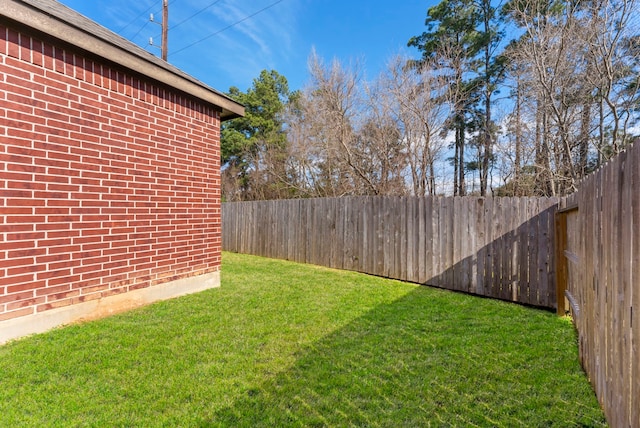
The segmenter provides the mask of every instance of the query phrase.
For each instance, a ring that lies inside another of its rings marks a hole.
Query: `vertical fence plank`
[[[394,231],[394,227],[391,221],[392,216],[391,212],[392,204],[389,196],[382,197],[382,232],[383,248],[381,253],[382,261],[382,270],[381,275],[385,277],[389,277],[391,266],[395,253],[393,250]]]
[[[259,201],[254,208],[254,213],[256,216],[256,218],[261,218],[257,215],[258,211],[261,215],[264,213],[264,217],[260,220],[263,224],[261,228],[255,231],[255,234],[257,238],[255,242],[258,249],[258,255],[262,256],[266,256],[266,249],[271,239],[270,235],[271,221],[271,210],[264,201]]]
[[[516,215],[516,211],[514,208],[514,198],[509,197],[505,199],[505,218],[502,233],[502,243],[501,250],[503,253],[502,277],[503,297],[506,300],[514,300],[514,289],[512,273],[513,267],[512,238],[512,231],[517,220]]]
[[[333,255],[333,267],[337,269],[344,269],[344,254],[346,242],[345,241],[344,229],[345,223],[345,212],[346,203],[341,203],[341,199],[335,198],[334,201],[334,210],[335,228],[334,226],[335,236],[333,243],[332,253]],[[344,199],[348,201],[348,197]]]
[[[282,205],[280,201],[276,201],[277,203],[270,205],[271,211],[271,233],[269,245],[267,250],[267,254],[275,254],[277,258],[282,259],[282,249],[280,243],[281,230],[282,226],[279,220],[282,216]]]
[[[250,214],[251,204],[230,204],[240,207],[232,211],[234,215],[235,215],[240,217],[233,223],[242,230],[237,231],[238,237],[236,241],[239,245],[238,251],[243,252],[247,252],[251,254],[255,253],[254,248],[249,245],[254,234],[247,226],[247,221],[254,221]],[[227,233],[223,228],[223,234]]]
[[[406,210],[406,221],[404,234],[406,241],[406,259],[404,263],[406,267],[405,281],[417,282],[418,278],[417,271],[417,255],[418,249],[416,232],[419,228],[417,221],[417,207],[418,199],[416,198],[408,197],[404,198],[407,207]]]
[[[238,212],[243,205],[237,204],[222,204],[223,220],[222,228],[223,242],[223,248],[226,249],[225,242],[230,242],[231,247],[234,248],[230,251],[236,251],[240,252],[240,247],[239,242],[244,236],[241,232],[240,219],[242,218]],[[226,209],[228,205],[230,209]],[[228,238],[228,241],[224,240]]]
[[[512,210],[513,220],[511,224],[511,229],[509,233],[509,250],[511,254],[511,268],[509,273],[510,279],[511,299],[514,301],[520,301],[520,284],[519,280],[520,258],[518,235],[518,230],[525,220],[520,208],[520,204],[517,197],[512,198]]]
[[[480,232],[477,227],[478,225],[478,213],[481,207],[482,198],[474,198],[469,200],[469,212],[468,223],[470,239],[471,239],[470,246],[471,253],[469,261],[469,292],[474,294],[477,293],[477,257],[478,259],[477,249],[481,248],[480,241],[481,239]]]
[[[336,220],[333,202],[334,198],[322,199],[322,211],[324,215],[322,216],[323,226],[326,232],[327,240],[317,237],[322,243],[321,257],[323,261],[322,265],[334,268],[334,259],[335,255],[334,248],[334,243],[336,238],[335,225]]]
[[[493,297],[500,299],[502,299],[504,294],[502,287],[502,281],[503,271],[502,267],[503,259],[502,243],[503,239],[502,230],[503,222],[506,217],[503,217],[505,209],[504,204],[504,198],[500,197],[495,199],[494,204],[494,214],[492,220],[492,232],[493,236],[492,241],[493,252],[492,263],[492,274],[493,282],[492,286],[493,290]]]
[[[437,278],[441,275],[440,264],[441,258],[439,257],[440,253],[440,235],[439,212],[440,214],[439,205],[439,197],[435,196],[429,198],[429,205],[426,207],[431,209],[428,215],[428,220],[430,223],[430,228],[431,232],[429,249],[430,253],[430,257],[429,262],[431,270],[427,273],[427,277],[425,283],[429,285],[438,285],[438,281]]]
[[[511,294],[511,300],[517,302],[519,299],[518,295],[519,291],[518,282],[518,260],[517,229],[521,223],[521,215],[517,198],[511,198],[512,214],[512,221],[510,227],[508,242],[510,255],[510,262],[511,268],[509,273]]]
[[[595,316],[592,329],[586,331],[592,342],[591,349],[606,349],[606,339],[605,330],[607,326],[606,313],[606,301],[610,301],[607,295],[608,293],[606,281],[606,267],[609,261],[607,258],[606,240],[608,240],[608,222],[605,222],[605,213],[604,208],[609,202],[607,198],[605,174],[602,168],[596,175],[595,185],[600,199],[597,209],[598,220],[601,221],[599,235],[592,245],[600,244],[597,249],[592,250],[597,252],[600,263],[600,274],[594,275],[597,283],[595,299],[592,304],[595,308]],[[605,368],[606,366],[605,355],[599,355],[595,351],[592,357],[594,370],[596,390],[600,391],[599,398],[602,405],[607,382]],[[589,203],[587,192],[583,192],[581,202]],[[578,283],[574,287],[578,289]],[[595,223],[589,226],[594,227]]]
[[[640,317],[640,196],[637,189],[640,189],[640,149],[636,147],[630,151],[630,171],[632,171],[632,180],[629,188],[637,190],[632,192],[631,220],[632,238],[632,245],[631,252],[632,256],[631,289],[631,295],[629,311],[630,315],[631,341],[630,351],[632,368],[631,369],[631,389],[629,395],[629,400],[633,400],[640,396],[640,325],[638,317]],[[630,426],[640,426],[640,406],[638,406],[636,400],[636,405],[631,406]],[[639,142],[634,144],[638,146]]]
[[[259,254],[259,244],[262,238],[259,231],[264,228],[264,218],[258,219],[256,212],[260,202],[250,203],[249,208],[251,215],[251,221],[255,222],[257,225],[257,228],[253,229],[248,240],[248,244],[254,254]],[[250,228],[250,226],[245,223],[245,227]],[[265,213],[262,213],[264,217]],[[259,222],[260,220],[260,224],[257,224]]]
[[[582,230],[585,234],[586,238],[581,249],[585,258],[585,268],[589,269],[585,275],[587,286],[578,291],[574,285],[569,284],[579,297],[579,301],[586,312],[594,315],[581,317],[577,323],[580,341],[580,348],[583,352],[582,360],[585,365],[585,370],[594,370],[597,365],[595,352],[591,350],[601,342],[600,334],[594,334],[601,325],[602,316],[601,307],[598,302],[601,291],[601,284],[600,279],[596,273],[599,269],[602,255],[602,248],[600,244],[602,236],[601,228],[602,212],[602,185],[598,180],[590,180],[584,184],[578,194],[577,203],[583,207],[581,218],[583,223]]]
[[[633,211],[632,204],[633,194],[631,186],[633,163],[630,154],[626,151],[621,159],[622,174],[620,183],[621,207],[618,214],[621,216],[619,230],[619,240],[620,244],[618,260],[619,264],[621,291],[618,296],[619,311],[622,322],[621,359],[622,369],[621,377],[623,384],[621,397],[624,410],[623,414],[627,417],[623,422],[626,426],[632,426],[631,420],[632,408],[635,403],[631,401],[631,387],[633,355],[630,353],[632,346],[631,316],[629,307],[632,300],[632,261]]]
[[[425,283],[431,278],[436,275],[434,263],[434,228],[433,224],[434,208],[433,206],[434,196],[429,196],[424,199],[424,210],[425,240],[424,238],[425,251],[423,263],[424,267],[420,281],[421,285]]]
[[[339,221],[335,203],[336,199],[332,197],[326,200],[326,207],[324,220],[326,222],[329,234],[329,239],[325,242],[327,259],[324,265],[333,268],[337,267],[336,259],[337,255],[336,249],[337,233],[337,225]]]
[[[623,278],[623,271],[620,261],[624,259],[624,241],[621,224],[623,211],[622,188],[624,184],[627,152],[623,152],[615,158],[613,162],[616,168],[612,170],[611,177],[612,181],[610,190],[613,195],[613,205],[614,211],[612,215],[614,219],[612,234],[613,243],[612,262],[612,303],[611,308],[613,325],[610,333],[612,375],[613,381],[610,390],[610,394],[616,416],[615,426],[624,426],[624,416],[627,414],[623,397],[621,393],[626,383],[624,378],[625,370],[624,345],[625,333],[625,320],[623,308],[625,298]]]
[[[278,235],[279,247],[281,253],[281,257],[284,259],[289,260],[288,255],[288,243],[293,237],[289,235],[292,231],[291,225],[290,208],[290,204],[288,200],[284,200],[279,204],[280,210],[277,217],[276,221],[279,225]]]
[[[492,292],[491,297],[498,298],[502,298],[501,282],[502,268],[501,266],[502,262],[501,239],[502,214],[503,210],[503,198],[495,198],[493,202],[493,213],[491,221],[491,237],[492,255],[490,268],[491,276],[491,286]]]
[[[486,250],[481,262],[483,265],[483,279],[484,295],[491,296],[493,291],[492,288],[492,280],[491,276],[493,252],[492,240],[493,242],[492,222],[494,213],[493,210],[494,200],[491,198],[487,198],[485,202],[483,225],[485,232],[485,246]]]
[[[564,256],[564,250],[566,247],[566,220],[567,214],[563,212],[555,214],[555,229],[556,243],[557,245],[555,249],[556,265],[556,283],[557,295],[558,297],[556,310],[558,315],[565,315],[568,308],[565,304],[564,292],[567,288],[567,262]]]
[[[448,281],[448,287],[454,290],[460,290],[461,280],[461,253],[462,229],[461,225],[462,221],[462,211],[460,205],[462,198],[454,197],[455,198],[445,200],[452,205],[449,212],[452,219],[450,223],[451,229],[448,231],[447,236],[451,241],[451,258],[446,262],[452,275]]]
[[[440,233],[440,258],[444,255],[441,267],[444,273],[442,284],[443,287],[448,288],[452,288],[454,284],[454,280],[453,265],[452,261],[453,257],[453,243],[452,224],[453,220],[452,209],[452,205],[455,199],[447,198],[440,198],[440,222],[441,226]]]
[[[549,255],[547,246],[550,236],[549,212],[546,207],[546,204],[539,207],[540,213],[538,217],[539,221],[538,222],[537,241],[536,246],[538,254],[536,265],[537,275],[538,300],[537,301],[540,306],[549,306],[549,291],[548,276],[547,272],[548,266],[548,257]]]
[[[287,260],[295,260],[294,251],[295,249],[291,242],[298,242],[299,240],[297,224],[297,214],[296,209],[297,205],[296,200],[285,200],[285,214],[287,219],[285,223],[282,219],[279,221],[283,222],[283,228],[285,232],[285,235],[283,244],[284,254]]]
[[[517,230],[518,252],[519,274],[518,295],[521,302],[526,303],[531,303],[529,288],[528,265],[529,267],[528,238],[528,234],[527,232],[529,223],[528,212],[528,198],[521,198],[518,202],[519,206],[519,210],[524,220]]]
[[[310,214],[311,210],[311,204],[304,200],[300,200],[300,226],[302,230],[302,241],[296,244],[301,246],[300,262],[309,263],[310,246],[310,242],[312,239],[314,233],[311,227],[312,222]]]
[[[474,280],[474,289],[476,294],[484,295],[484,264],[483,262],[486,257],[486,231],[484,227],[485,220],[486,198],[479,198],[474,206],[475,214],[475,223],[474,230],[475,230],[477,246],[475,247],[480,251],[474,252]]]
[[[612,396],[617,409],[619,423],[623,424],[626,407],[621,393],[624,389],[625,382],[624,375],[625,374],[624,343],[625,318],[622,310],[625,297],[624,293],[623,274],[622,267],[620,261],[624,258],[623,245],[624,240],[622,235],[621,218],[623,206],[622,195],[621,191],[624,183],[626,160],[626,151],[616,157],[617,166],[612,189],[615,195],[615,210],[614,217],[617,221],[614,222],[614,246],[613,257],[615,261],[615,268],[613,274],[613,294],[614,302],[612,314],[613,314],[614,325],[618,333],[613,333],[611,336],[613,364],[614,368],[614,391],[612,391]],[[617,338],[613,336],[617,334]]]
[[[307,263],[307,256],[309,236],[308,219],[308,205],[302,200],[298,200],[299,223],[298,226],[300,230],[300,240],[294,244],[298,247],[298,257],[297,261],[303,263]]]
[[[554,221],[558,206],[559,201],[558,198],[553,198],[549,201],[548,236],[547,250],[548,258],[547,281],[549,287],[548,291],[549,295],[548,301],[549,307],[555,307],[558,298],[556,294],[555,279],[555,268],[556,264],[555,249],[555,225]]]
[[[286,243],[287,254],[288,260],[299,262],[299,253],[302,246],[297,244],[299,242],[303,242],[300,220],[300,205],[299,200],[291,200],[288,204],[290,222],[288,226],[289,230],[289,237],[290,237]]]
[[[393,241],[392,245],[393,251],[393,259],[390,263],[390,277],[402,279],[402,268],[403,260],[402,249],[403,243],[402,232],[403,226],[406,222],[406,208],[402,197],[392,197],[390,216],[388,219],[393,226]]]
[[[363,271],[360,267],[362,240],[363,231],[362,228],[362,210],[363,198],[351,198],[349,210],[349,216],[351,219],[350,223],[352,224],[353,228],[351,243],[352,253],[351,251],[350,270],[357,271]]]
[[[538,256],[537,237],[539,229],[539,217],[532,215],[539,210],[538,209],[539,204],[537,199],[531,198],[529,200],[529,215],[533,217],[529,222],[528,235],[529,267],[528,265],[529,275],[529,281],[530,297],[533,304],[539,304],[540,300],[538,287],[540,283],[539,274],[539,270],[537,264]]]
[[[361,200],[363,205],[362,212],[362,236],[361,257],[361,271],[372,273],[373,271],[373,257],[372,253],[374,245],[373,238],[373,217],[372,212],[373,204],[369,197]]]
[[[251,223],[247,224],[247,221],[254,222],[255,220],[252,214],[253,204],[237,204],[241,207],[235,211],[235,215],[240,215],[241,217],[234,222],[238,227],[242,227],[244,231],[249,231],[250,233],[243,233],[236,238],[236,242],[239,244],[241,251],[248,251],[255,252],[255,247],[252,246],[252,240],[255,235],[248,227]]]
[[[470,231],[469,225],[470,213],[470,205],[474,199],[468,198],[461,198],[462,205],[460,208],[462,211],[462,215],[461,224],[457,226],[462,228],[461,239],[461,247],[462,253],[457,259],[462,259],[460,280],[461,290],[465,292],[470,292],[471,274],[471,253],[473,252],[474,238],[475,238]]]
[[[395,234],[394,232],[395,242],[394,261],[391,268],[392,273],[391,277],[403,280],[406,280],[406,245],[407,241],[406,236],[407,212],[406,197],[394,197],[395,200],[394,207],[395,214],[393,215],[395,227]]]
[[[464,292],[469,292],[469,265],[468,255],[470,251],[469,248],[470,241],[468,224],[469,198],[459,198],[458,206],[453,209],[460,209],[459,222],[454,222],[454,227],[460,229],[459,235],[460,239],[459,246],[459,253],[455,256],[454,261],[459,267],[456,277],[456,281],[460,290]]]
[[[384,269],[385,233],[384,224],[385,220],[384,213],[384,198],[374,198],[374,205],[375,227],[375,247],[374,262],[375,262],[373,274],[380,276],[384,276]]]
[[[284,204],[287,221],[280,220],[283,224],[283,229],[285,233],[283,245],[284,253],[286,260],[296,261],[294,253],[295,249],[291,242],[299,242],[299,238],[297,224],[297,214],[296,209],[297,205],[296,200],[285,200]]]
[[[439,287],[447,287],[446,271],[447,267],[447,256],[446,245],[445,245],[447,233],[446,228],[447,225],[446,220],[446,212],[443,200],[440,196],[437,200],[437,205],[434,210],[434,213],[437,213],[437,218],[434,216],[433,223],[434,227],[437,227],[436,246],[434,248],[434,263],[437,263],[437,269],[436,274]]]
[[[429,238],[427,234],[426,226],[425,211],[426,198],[422,197],[417,199],[417,205],[415,214],[417,223],[416,236],[417,253],[416,254],[416,268],[415,276],[416,274],[415,282],[422,284],[426,279],[426,264],[427,242]]]
[[[275,254],[275,257],[280,258],[278,255],[279,251],[278,228],[278,208],[280,204],[276,203],[272,204],[267,204],[265,200],[262,205],[266,206],[270,213],[269,224],[269,234],[268,239],[265,246],[265,251],[263,255],[267,256],[270,254]]]
[[[439,279],[443,272],[441,268],[442,263],[441,250],[440,246],[441,244],[440,203],[440,197],[433,197],[431,200],[431,228],[432,232],[431,239],[431,261],[432,271],[431,275],[427,275],[427,284],[432,285],[441,286],[441,279]]]
[[[604,328],[602,328],[604,341],[601,344],[604,350],[602,355],[605,369],[602,385],[603,399],[610,407],[612,399],[611,394],[611,387],[614,377],[611,368],[611,357],[610,353],[611,347],[610,338],[608,332],[613,326],[613,319],[610,305],[603,305],[603,316]],[[603,222],[603,234],[602,238],[604,250],[604,266],[611,267],[613,260],[612,254],[614,249],[613,244],[613,225],[611,220]],[[609,209],[615,202],[613,192],[611,188],[612,180],[612,171],[606,167],[603,171],[603,209],[609,216],[614,213]],[[605,295],[605,301],[611,302],[614,297],[612,294],[612,274],[607,267],[604,272],[603,282]]]
[[[511,259],[512,255],[510,252],[510,233],[513,220],[512,199],[507,197],[503,197],[501,220],[501,226],[499,242],[500,260],[500,298],[506,300],[511,300],[513,295],[511,284]]]
[[[325,231],[321,227],[319,220],[321,213],[321,205],[320,207],[321,200],[317,199],[311,199],[309,203],[309,210],[308,214],[309,222],[309,226],[311,230],[311,236],[308,242],[308,262],[312,264],[320,264],[320,261],[317,255],[319,250],[317,246],[321,245],[317,242],[319,238]]]
[[[414,248],[413,252],[414,266],[410,281],[416,283],[420,283],[420,275],[422,263],[422,259],[424,258],[424,242],[425,238],[424,231],[424,218],[423,214],[424,206],[424,198],[412,198],[412,209],[413,221],[411,226],[408,231],[413,237],[413,242]]]
[[[496,277],[499,288],[498,298],[506,300],[510,299],[512,294],[510,288],[510,280],[508,276],[510,269],[509,263],[510,259],[509,248],[506,244],[508,237],[510,216],[511,218],[511,212],[509,204],[509,198],[503,197],[500,200],[500,211],[497,232],[497,238],[496,240],[498,244],[497,250],[499,254],[497,258],[498,263],[497,268],[498,275]]]

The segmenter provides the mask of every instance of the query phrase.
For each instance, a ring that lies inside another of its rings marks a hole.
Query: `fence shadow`
[[[546,312],[464,296],[453,298],[448,291],[418,288],[394,302],[379,306],[334,333],[303,349],[292,367],[249,389],[229,406],[220,410],[210,419],[201,421],[200,426],[415,426],[526,426],[532,423],[587,426],[600,425],[604,420],[586,380],[574,381],[581,370],[575,354],[572,329],[564,338],[568,343],[557,343],[558,320]],[[534,343],[538,350],[535,356],[530,353]],[[575,394],[576,389],[585,391],[583,395]]]
[[[533,216],[515,228],[506,232],[472,254],[456,262],[439,273],[432,276],[421,284],[534,306],[555,309],[557,302],[555,279],[555,240],[553,223],[557,205],[552,205]]]

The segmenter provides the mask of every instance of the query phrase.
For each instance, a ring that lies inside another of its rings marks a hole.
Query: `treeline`
[[[384,72],[372,81],[365,80],[359,63],[326,62],[313,51],[309,58],[309,82],[302,90],[290,91],[286,78],[275,71],[263,71],[246,93],[232,87],[228,94],[246,105],[246,117],[222,125],[223,199],[243,200],[354,195],[468,195],[558,196],[572,192],[580,179],[619,152],[635,138],[640,112],[640,0],[565,1],[513,0],[499,6],[489,0],[444,0],[427,11],[426,30],[407,42],[421,53],[419,58],[397,57],[390,59]]]

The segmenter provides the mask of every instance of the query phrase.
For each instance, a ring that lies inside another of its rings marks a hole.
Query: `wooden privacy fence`
[[[558,200],[553,198],[407,197],[347,197],[341,198],[287,200],[223,203],[223,250],[283,259],[361,272],[516,302],[554,308],[556,304],[553,222]]]
[[[559,299],[559,308],[567,307],[571,309],[579,337],[580,357],[606,415],[608,423],[613,427],[640,427],[640,328],[638,324],[640,301],[640,143],[627,150],[581,183],[578,192],[565,199],[557,216],[558,242],[558,289],[566,288],[567,301]]]

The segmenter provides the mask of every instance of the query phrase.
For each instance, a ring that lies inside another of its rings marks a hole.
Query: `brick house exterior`
[[[82,319],[90,319],[158,300],[219,286],[221,239],[220,172],[220,121],[243,115],[242,106],[115,34],[53,0],[0,0],[0,342]]]

